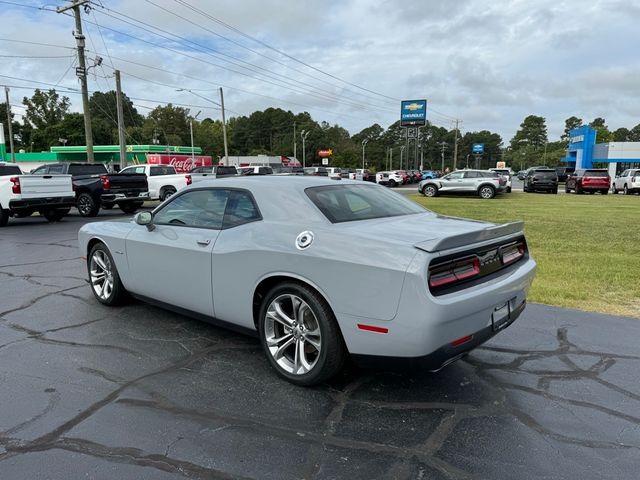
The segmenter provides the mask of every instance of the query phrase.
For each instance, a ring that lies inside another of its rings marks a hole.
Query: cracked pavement
[[[640,456],[640,321],[530,304],[516,323],[464,359],[438,373],[365,371],[351,368],[327,384],[311,389],[296,387],[276,377],[255,340],[139,302],[111,309],[95,301],[85,280],[87,274],[76,247],[76,231],[87,220],[73,214],[52,225],[37,217],[11,221],[0,233],[0,479],[215,479],[238,478],[307,479],[344,478],[489,479],[636,479]],[[120,216],[112,210],[96,220]]]

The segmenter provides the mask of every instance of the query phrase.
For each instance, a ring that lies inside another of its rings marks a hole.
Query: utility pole
[[[368,139],[364,139],[362,142],[362,168],[364,171],[365,167],[365,148],[368,142]]]
[[[445,170],[444,163],[444,157],[445,149],[447,146],[446,142],[442,141],[444,142],[441,142],[441,157],[442,163],[441,170],[444,174],[444,168]]]
[[[226,127],[226,123],[224,103],[223,90],[221,86],[219,89],[220,94],[222,118],[223,133],[224,141],[224,150],[225,156],[224,165],[228,165],[229,160],[228,153],[228,147]]]
[[[120,170],[127,167],[128,165],[126,149],[126,144],[124,120],[122,96],[120,70],[115,70],[116,94],[117,108],[118,133],[120,152],[120,159],[119,166]]]
[[[84,120],[87,154],[87,162],[94,163],[93,141],[91,123],[91,118],[89,108],[89,101],[87,81],[87,71],[84,51],[85,47],[85,37],[82,32],[82,27],[80,7],[90,4],[90,0],[71,0],[71,5],[56,8],[57,13],[63,13],[69,10],[73,10],[75,21],[75,30],[74,35],[76,40],[77,46],[79,66],[76,70],[76,74],[80,79],[81,85]]]
[[[310,131],[301,130],[301,136],[303,144],[303,168],[306,167],[306,139]]]
[[[402,170],[403,164],[403,153],[406,147],[406,145],[402,145],[400,148],[400,170]]]
[[[11,151],[11,162],[16,163],[15,156],[14,145],[12,129],[11,108],[9,97],[9,88],[5,86],[6,104],[8,127],[9,140]]]
[[[455,137],[454,146],[453,165],[453,169],[451,170],[455,171],[457,167],[457,162],[458,142],[458,135],[459,121],[457,118],[455,121]]]
[[[296,129],[296,121],[294,121],[293,126],[293,156],[296,160],[297,162],[297,148]]]

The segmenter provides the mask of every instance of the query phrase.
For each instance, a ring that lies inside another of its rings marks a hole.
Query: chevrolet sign
[[[422,126],[426,125],[426,120],[427,100],[405,100],[401,102],[401,127],[416,126]]]

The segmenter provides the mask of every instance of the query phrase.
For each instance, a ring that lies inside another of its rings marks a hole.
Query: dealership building
[[[569,166],[577,169],[600,168],[607,168],[612,178],[624,170],[631,168],[640,168],[640,142],[612,142],[600,144],[596,144],[596,130],[588,126],[583,126],[569,132],[569,144],[566,157],[561,160]]]

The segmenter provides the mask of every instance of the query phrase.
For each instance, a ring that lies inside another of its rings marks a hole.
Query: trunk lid
[[[515,222],[503,225],[497,225],[492,223],[473,220],[442,216],[432,213],[427,212],[419,214],[344,223],[338,226],[355,234],[377,239],[386,239],[400,243],[408,244],[425,251],[430,252],[440,251],[522,233],[524,222]]]

